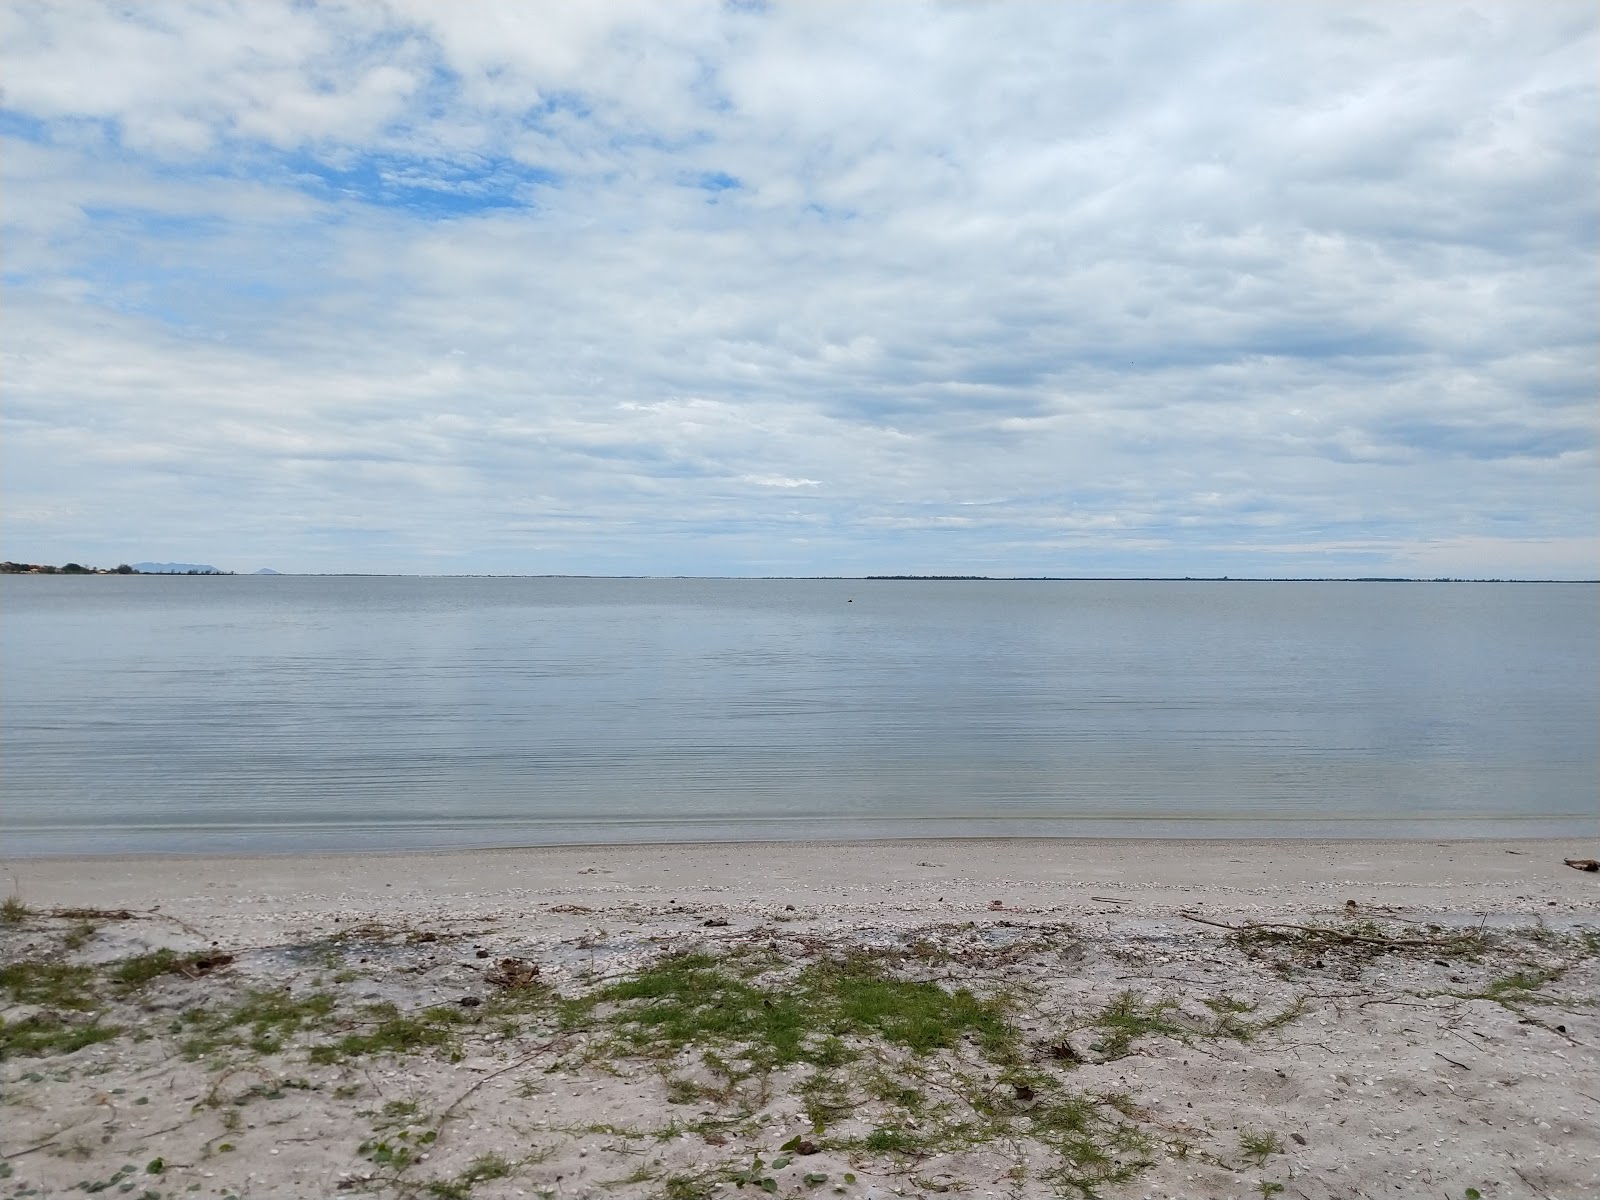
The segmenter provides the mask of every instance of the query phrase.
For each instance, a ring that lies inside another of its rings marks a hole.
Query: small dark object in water
[[[1600,872],[1600,861],[1593,859],[1564,859],[1565,864],[1576,869],[1588,872]]]

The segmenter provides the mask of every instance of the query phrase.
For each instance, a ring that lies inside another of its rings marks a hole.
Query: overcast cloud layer
[[[1,7],[5,557],[41,561],[203,560],[231,569],[742,574],[926,573],[1597,576],[1597,11],[1593,4],[913,4],[449,3],[110,5],[10,2]]]

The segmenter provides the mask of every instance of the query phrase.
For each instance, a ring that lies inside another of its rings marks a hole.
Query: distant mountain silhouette
[[[133,564],[134,570],[146,574],[222,574],[217,567],[206,564],[141,562]]]
[[[276,575],[280,573],[270,568],[264,567],[255,571],[254,574],[261,575]]]

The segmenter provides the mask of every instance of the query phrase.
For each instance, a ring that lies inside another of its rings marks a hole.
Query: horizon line
[[[546,572],[539,573],[493,572],[282,571],[243,571],[217,570],[208,572],[133,572],[136,577],[231,578],[295,577],[308,578],[454,578],[639,580],[905,582],[1220,582],[1250,583],[1289,582],[1389,583],[1481,583],[1597,584],[1600,577],[1572,578],[1493,576],[1380,576],[1082,575],[992,575],[912,574],[824,575],[749,575]]]

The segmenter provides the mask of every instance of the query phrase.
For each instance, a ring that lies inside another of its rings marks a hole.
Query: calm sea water
[[[1594,833],[1600,792],[1600,589],[1593,585],[1495,585],[1118,582],[983,582],[225,577],[8,577],[1,580],[0,854],[449,847],[575,842],[960,835],[1423,836]]]

